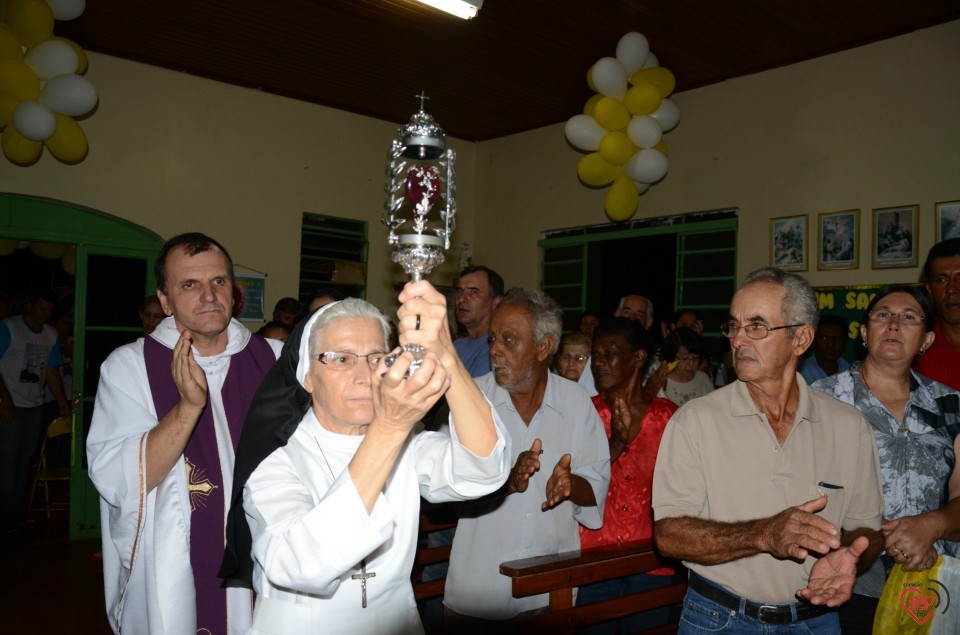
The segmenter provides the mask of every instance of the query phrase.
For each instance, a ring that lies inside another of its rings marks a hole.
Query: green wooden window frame
[[[315,290],[320,287],[331,286],[340,288],[346,296],[366,298],[366,274],[368,251],[367,229],[369,224],[364,221],[304,212],[301,232],[299,300],[305,304],[309,303]]]
[[[675,276],[674,306],[695,309],[704,315],[708,327],[703,336],[710,338],[720,338],[719,332],[713,333],[710,325],[720,313],[726,312],[736,284],[737,209],[726,209],[665,218],[646,219],[624,224],[593,226],[543,232],[537,246],[541,248],[540,288],[560,302],[564,315],[564,331],[575,330],[580,314],[595,302],[591,292],[598,285],[591,278],[599,273],[592,267],[591,257],[606,241],[669,234],[675,234],[677,242]],[[709,291],[705,302],[702,298],[704,288]]]

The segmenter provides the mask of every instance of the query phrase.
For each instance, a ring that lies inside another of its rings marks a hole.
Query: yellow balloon
[[[588,70],[586,76],[586,80],[588,85],[592,91],[597,92],[598,91],[594,83],[592,74],[593,72],[593,65]]]
[[[69,45],[76,52],[78,59],[78,67],[75,73],[81,75],[85,73],[88,68],[88,59],[84,50],[75,42],[67,38],[57,36],[53,36],[48,39],[60,41]]]
[[[12,120],[13,113],[17,106],[18,102],[5,96],[0,93],[0,128],[2,128],[8,124]]]
[[[642,82],[631,87],[624,98],[624,102],[628,110],[634,115],[648,115],[657,110],[663,99],[657,86],[649,82]]]
[[[32,242],[30,246],[31,251],[38,257],[46,259],[55,259],[60,258],[66,253],[68,245],[62,243],[40,242]]]
[[[600,125],[608,131],[621,130],[625,129],[629,123],[631,116],[625,105],[619,100],[614,97],[606,96],[600,99],[596,104],[594,117]]]
[[[0,256],[4,256],[9,255],[15,252],[18,247],[20,242],[18,239],[6,238],[2,238],[0,241]]]
[[[0,93],[18,102],[31,100],[38,101],[40,97],[40,86],[36,74],[21,60],[0,59]]]
[[[0,147],[7,159],[16,164],[23,165],[29,165],[38,159],[43,149],[43,142],[30,140],[19,133],[13,125],[8,125],[0,138]]]
[[[622,165],[627,162],[637,149],[626,134],[621,131],[613,131],[606,134],[601,140],[599,146],[599,155],[608,163],[614,165]]]
[[[598,187],[606,185],[610,183],[621,174],[621,167],[609,164],[602,158],[598,152],[588,154],[581,158],[578,164],[577,171],[579,177],[586,185]]]
[[[586,103],[583,110],[583,113],[592,117],[595,117],[596,106],[599,101],[605,97],[601,94],[596,94],[591,97]]]
[[[55,113],[57,124],[55,131],[45,142],[47,148],[54,157],[65,163],[75,163],[81,161],[86,155],[88,151],[88,141],[80,125],[71,117]]]
[[[23,60],[23,55],[22,47],[19,41],[10,29],[4,23],[0,22],[0,59],[6,59]]]
[[[620,175],[613,183],[606,195],[605,204],[605,212],[612,221],[625,221],[634,215],[639,203],[639,194],[632,180],[627,175]]]
[[[7,10],[7,21],[11,30],[17,37],[22,45],[29,49],[49,38],[53,34],[54,22],[53,10],[45,0],[10,0]]]
[[[665,157],[669,155],[667,143],[661,138],[660,142],[659,142],[652,148],[660,151]]]
[[[61,265],[63,269],[68,275],[75,276],[76,274],[76,264],[77,248],[74,244],[67,247],[67,248],[61,259]]]
[[[671,71],[662,67],[658,66],[639,71],[630,78],[630,84],[637,85],[646,82],[653,84],[659,89],[662,98],[664,98],[670,95],[675,89],[675,78]]]

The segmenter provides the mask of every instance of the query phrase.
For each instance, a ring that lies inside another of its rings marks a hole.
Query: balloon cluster
[[[656,56],[650,51],[647,39],[641,33],[631,32],[621,38],[616,49],[616,57],[605,57],[596,62],[587,74],[588,85],[597,93],[587,101],[583,114],[576,115],[566,122],[565,132],[567,140],[575,147],[589,153],[581,158],[577,170],[579,178],[587,185],[600,187],[612,184],[606,195],[605,210],[608,217],[615,221],[627,220],[636,212],[640,196],[666,175],[668,167],[666,143],[662,139],[663,134],[673,129],[679,123],[679,109],[668,97],[675,89],[675,79],[670,71],[660,66]]]
[[[94,86],[83,76],[88,66],[86,54],[75,42],[53,35],[54,20],[71,20],[80,16],[85,8],[85,0],[0,0],[0,130],[0,148],[9,161],[21,165],[28,165],[40,158],[44,145],[54,157],[66,163],[76,163],[86,156],[88,144],[85,134],[74,118],[89,114],[97,104],[98,97]]]

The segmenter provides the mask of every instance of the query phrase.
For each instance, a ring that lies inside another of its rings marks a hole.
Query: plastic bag
[[[898,563],[894,566],[885,584],[873,624],[873,635],[957,635],[960,631],[960,560],[947,556],[940,556],[933,568],[923,571],[905,571]]]

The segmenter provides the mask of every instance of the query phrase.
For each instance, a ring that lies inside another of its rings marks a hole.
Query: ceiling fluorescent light
[[[475,17],[482,6],[483,0],[417,0],[420,2],[456,16],[465,19],[471,19]]]

